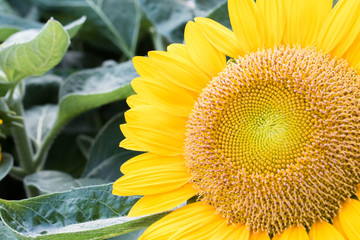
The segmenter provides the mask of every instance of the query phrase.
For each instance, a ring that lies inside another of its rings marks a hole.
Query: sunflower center
[[[280,84],[270,80],[268,81],[260,81],[249,86],[244,86],[231,98],[226,107],[220,114],[221,116],[214,131],[216,134],[215,138],[219,149],[228,159],[233,159],[235,169],[245,169],[249,173],[260,173],[271,172],[276,173],[277,169],[285,168],[286,165],[295,163],[297,158],[302,153],[311,134],[313,118],[307,110],[310,106],[301,95],[288,89]],[[220,88],[226,88],[229,86],[223,86]]]
[[[253,231],[264,230],[272,235],[282,231],[292,225],[301,225],[308,227],[317,220],[328,221],[334,217],[343,201],[354,193],[355,185],[360,182],[359,172],[360,168],[360,98],[359,89],[360,78],[355,71],[350,68],[344,60],[337,60],[312,48],[305,48],[281,46],[275,49],[268,49],[249,54],[229,64],[226,69],[213,79],[200,95],[188,120],[185,144],[185,159],[195,187],[199,193],[199,199],[213,206],[231,223],[244,223]]]

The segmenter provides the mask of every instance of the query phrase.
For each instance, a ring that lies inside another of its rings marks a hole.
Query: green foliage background
[[[0,127],[3,158],[0,164],[0,239],[107,239],[124,240],[137,239],[144,229],[167,213],[135,218],[126,217],[127,213],[140,196],[122,197],[111,195],[112,182],[121,176],[119,169],[122,163],[139,153],[119,148],[118,144],[124,138],[118,126],[125,121],[123,114],[128,108],[126,98],[134,93],[130,85],[131,80],[138,76],[131,62],[132,56],[145,55],[151,50],[166,50],[166,46],[172,43],[182,43],[185,24],[196,16],[208,16],[230,27],[225,0],[67,0],[0,0],[0,104],[0,117],[5,122]]]

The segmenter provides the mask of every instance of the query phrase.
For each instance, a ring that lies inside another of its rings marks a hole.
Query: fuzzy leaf
[[[183,1],[179,0],[139,0],[141,8],[152,23],[157,31],[168,39],[168,41],[182,43],[184,38],[184,29],[185,25],[188,21],[192,20],[194,16],[192,8]]]
[[[125,217],[130,209],[140,197],[135,196],[127,197],[115,196],[111,194],[112,184],[80,188],[61,193],[56,193],[19,201],[12,201],[0,200],[0,214],[4,223],[9,226],[16,235],[21,239],[34,239],[59,240],[68,239],[75,240],[104,239],[124,234],[133,231],[145,228],[165,215],[166,213],[157,214],[144,217]]]
[[[92,178],[87,178],[75,179],[70,175],[63,172],[47,170],[48,171],[42,171],[29,175],[24,178],[24,184],[28,186],[32,186],[37,188],[42,193],[51,193],[68,191],[73,188],[77,188],[86,186],[97,185],[106,183],[104,180]]]
[[[78,32],[86,20],[86,16],[82,16],[82,17],[64,26],[64,28],[68,33],[71,39],[72,38],[78,33]]]
[[[66,52],[70,43],[69,36],[60,23],[54,20],[49,20],[44,27],[40,31],[33,29],[20,32],[14,34],[3,43],[0,48],[0,65],[5,74],[9,82],[18,81],[29,76],[38,76],[43,74],[58,64]]]
[[[18,240],[18,239],[9,228],[5,225],[4,224],[4,223],[0,221],[0,239],[7,240]]]
[[[81,113],[114,101],[124,99],[133,93],[130,83],[132,79],[138,76],[133,66],[131,61],[123,63],[94,69],[80,71],[68,77],[65,81],[60,90],[60,102],[58,115],[55,124],[55,129],[59,129],[70,120]],[[57,134],[52,132],[51,134]]]
[[[11,155],[6,153],[2,153],[2,158],[0,162],[0,180],[1,180],[8,174],[11,169],[13,165],[13,159]]]

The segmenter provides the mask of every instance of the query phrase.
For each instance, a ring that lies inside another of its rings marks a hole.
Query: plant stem
[[[23,180],[25,176],[29,175],[30,174],[23,169],[19,167],[15,166],[14,165],[10,171],[10,175],[14,178],[18,180]]]
[[[12,127],[12,135],[14,139],[16,147],[17,152],[19,157],[19,163],[20,167],[24,169],[26,172],[33,173],[36,171],[33,160],[33,155],[34,155],[30,140],[28,137],[23,119],[21,119],[20,122],[23,126],[24,127],[18,127],[16,126]],[[11,107],[10,105],[10,109],[15,112],[19,116],[23,116],[23,107],[21,99],[17,99],[17,101],[16,99]]]

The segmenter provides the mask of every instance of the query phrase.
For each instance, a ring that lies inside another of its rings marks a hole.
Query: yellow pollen
[[[188,120],[185,144],[185,159],[195,187],[199,192],[199,199],[213,206],[231,223],[245,223],[251,231],[265,230],[271,235],[281,232],[293,225],[302,225],[308,228],[317,220],[330,221],[338,211],[341,203],[355,193],[355,187],[360,181],[360,87],[360,77],[343,59],[337,60],[312,48],[281,46],[274,49],[268,49],[249,54],[229,63],[225,70],[212,80],[200,95]]]

